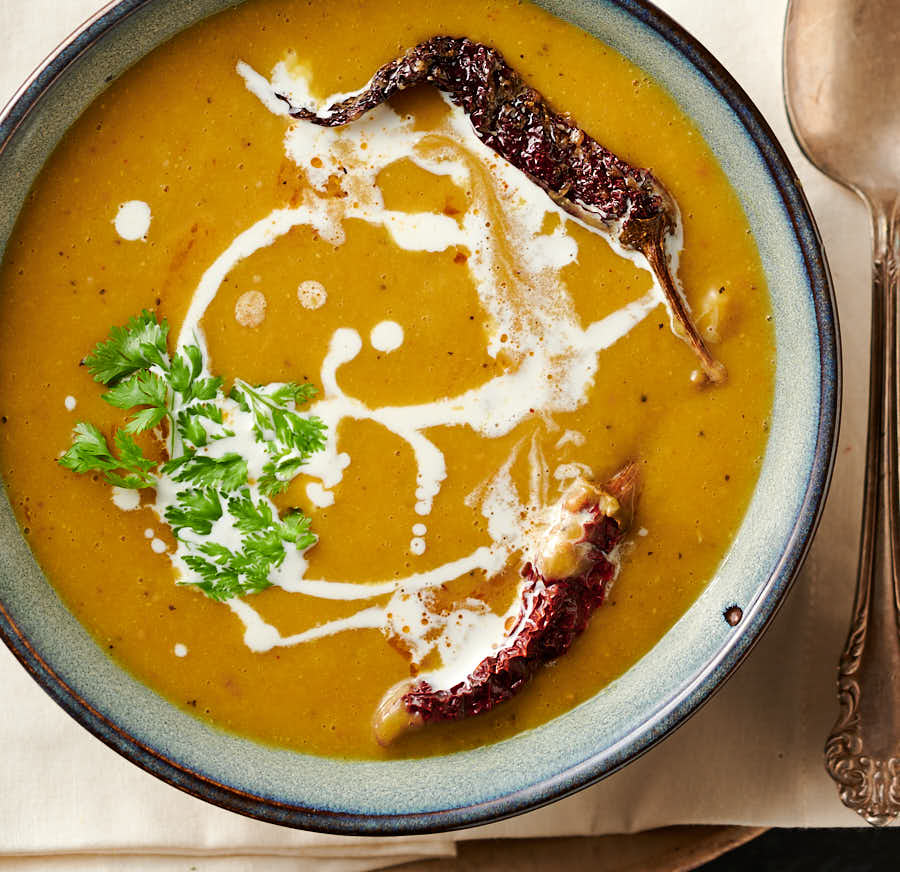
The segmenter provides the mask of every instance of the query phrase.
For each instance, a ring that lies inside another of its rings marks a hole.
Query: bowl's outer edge
[[[838,325],[833,289],[821,239],[797,176],[769,127],[743,90],[699,42],[646,0],[608,0],[663,37],[710,81],[738,118],[757,147],[791,219],[807,273],[818,325],[821,371],[819,417],[813,464],[800,510],[785,552],[755,601],[745,607],[745,620],[711,664],[652,717],[652,730],[637,729],[604,755],[601,767],[593,757],[551,779],[496,799],[459,808],[400,815],[357,814],[302,807],[242,791],[186,768],[116,726],[76,693],[35,650],[0,602],[0,634],[10,650],[51,697],[98,738],[136,764],[183,791],[230,810],[270,822],[324,832],[373,835],[426,833],[470,826],[509,817],[553,801],[596,782],[642,754],[694,713],[729,676],[757,640],[782,602],[805,557],[829,486],[838,432],[841,373]],[[61,74],[108,31],[153,0],[122,0],[108,4],[64,41],[30,77],[0,115],[0,153],[28,113]]]

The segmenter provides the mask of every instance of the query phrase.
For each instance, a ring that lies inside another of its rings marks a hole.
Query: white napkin
[[[821,762],[824,740],[836,716],[835,668],[849,621],[855,568],[865,434],[869,260],[868,228],[864,210],[853,196],[824,178],[803,159],[790,134],[781,96],[780,51],[786,0],[656,0],[661,7],[695,34],[737,78],[771,124],[803,181],[825,241],[840,304],[845,375],[843,429],[831,493],[815,545],[790,598],[749,659],[716,697],[675,735],[618,774],[573,797],[519,818],[454,835],[387,840],[322,836],[259,823],[213,807],[178,792],[142,772],[102,745],[56,707],[4,649],[0,652],[0,682],[5,703],[0,709],[0,868],[55,870],[195,869],[199,872],[244,872],[248,870],[354,872],[418,858],[453,855],[455,838],[580,835],[630,832],[676,824],[738,824],[764,826],[856,826],[860,820],[841,805]],[[0,0],[0,32],[7,36],[0,60],[0,99],[12,91],[58,40],[98,7],[98,0]]]

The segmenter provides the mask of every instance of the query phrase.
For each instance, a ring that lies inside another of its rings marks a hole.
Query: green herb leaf
[[[219,378],[207,378],[205,379],[197,379],[192,382],[186,395],[189,400],[209,400],[213,399],[219,394],[223,381]]]
[[[200,487],[218,486],[225,491],[236,490],[247,483],[248,472],[246,459],[235,452],[230,452],[218,458],[195,454],[189,454],[163,465],[163,472],[170,474],[176,482],[189,482]]]
[[[140,447],[135,440],[132,435],[122,430],[117,430],[114,437],[115,444],[120,456],[120,462],[125,467],[143,471],[147,471],[157,464],[145,457]]]
[[[191,368],[188,362],[181,355],[176,355],[171,362],[169,373],[169,382],[174,390],[183,393],[187,391],[192,379]]]
[[[300,383],[285,383],[280,385],[269,395],[276,404],[283,405],[289,402],[294,402],[297,406],[304,405],[313,399],[318,393],[314,385],[308,382]]]
[[[110,404],[121,409],[128,409],[142,405],[166,407],[167,401],[167,386],[165,380],[154,372],[147,370],[140,370],[123,379],[103,395],[103,399]]]
[[[312,453],[322,450],[325,445],[325,424],[317,417],[298,413],[289,406],[297,402],[306,402],[316,393],[315,388],[307,383],[289,383],[272,386],[268,389],[254,387],[237,379],[230,395],[242,409],[254,415],[254,432],[258,441],[263,442],[271,459],[264,467],[259,482],[261,493],[271,496],[283,491]]]
[[[148,473],[156,464],[146,457],[131,435],[121,430],[116,431],[114,439],[118,457],[113,454],[105,437],[96,426],[87,422],[79,422],[74,429],[72,445],[59,461],[61,465],[78,473],[101,472],[111,484],[125,488],[136,489],[155,486],[156,478]]]
[[[111,329],[108,340],[97,345],[92,353],[84,361],[95,380],[103,384],[111,384],[141,369],[148,369],[155,365],[166,365],[168,326],[166,321],[158,322],[154,313],[144,310],[139,316],[131,318],[125,327],[115,327]]]
[[[139,433],[156,426],[167,416],[168,412],[166,406],[143,409],[133,415],[126,424],[125,430],[130,433]]]
[[[167,507],[165,514],[166,520],[170,523],[177,538],[182,529],[188,528],[201,535],[210,535],[212,524],[222,516],[222,505],[220,497],[217,491],[213,489],[200,490],[192,489],[178,492],[178,504]]]
[[[244,489],[239,496],[230,498],[228,504],[229,511],[235,520],[235,527],[242,532],[246,533],[264,530],[273,526],[275,522],[270,504],[263,500],[253,503],[249,490]]]

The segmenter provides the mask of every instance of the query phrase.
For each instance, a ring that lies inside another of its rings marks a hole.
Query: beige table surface
[[[836,715],[834,670],[850,616],[863,460],[868,317],[869,245],[866,213],[851,195],[820,176],[801,156],[790,135],[780,93],[780,43],[786,0],[660,0],[659,5],[702,41],[748,91],[784,145],[805,186],[827,248],[840,306],[844,348],[844,423],[831,494],[813,550],[789,600],[750,658],[717,696],[681,730],[620,773],[575,796],[525,816],[464,833],[465,838],[563,836],[632,832],[676,824],[740,824],[750,826],[856,826],[859,820],[840,805],[822,766],[822,742]],[[358,870],[418,857],[453,855],[456,835],[385,841],[328,837],[288,830],[238,817],[181,794],[146,775],[98,742],[53,704],[2,647],[0,665],[0,869],[194,869],[204,872],[248,870]],[[0,0],[0,102],[56,43],[99,5],[98,0]]]

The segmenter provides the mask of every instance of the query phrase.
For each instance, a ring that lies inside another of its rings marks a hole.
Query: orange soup
[[[358,758],[431,755],[491,743],[542,723],[598,692],[651,648],[697,597],[723,557],[747,508],[764,452],[775,365],[769,301],[758,255],[738,198],[693,124],[659,85],[603,43],[535,6],[507,0],[420,1],[413,16],[400,0],[252,0],[197,24],[155,51],[114,82],[75,123],[47,163],[27,199],[0,269],[0,470],[27,540],[60,596],[110,656],[179,707],[228,730],[303,752]],[[322,128],[288,116],[288,103],[318,105],[365,85],[378,67],[434,34],[462,35],[494,47],[553,106],[630,164],[650,168],[678,204],[683,232],[676,271],[700,333],[729,373],[724,384],[704,384],[646,263],[563,210],[537,185],[478,140],[464,112],[427,86],[410,89],[346,127]],[[527,610],[529,551],[560,506],[572,506],[573,487],[590,487],[610,515],[610,479],[624,467],[640,478],[640,494],[602,558],[610,571],[586,628],[509,699],[469,718],[437,721],[379,742],[372,720],[391,688],[428,680],[436,690],[464,686],[481,662],[512,644]]]

